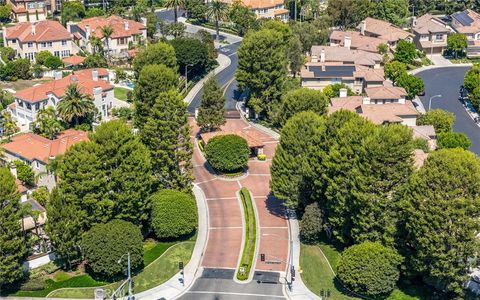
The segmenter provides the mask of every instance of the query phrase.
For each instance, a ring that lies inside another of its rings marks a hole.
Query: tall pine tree
[[[203,87],[204,91],[198,113],[197,123],[203,130],[210,131],[218,128],[226,122],[225,117],[225,99],[223,94],[223,90],[218,84],[214,76],[211,76],[206,82]]]
[[[140,133],[141,140],[147,146],[150,151],[152,158],[153,171],[157,182],[157,188],[172,188],[190,193],[193,179],[191,157],[192,159],[193,148],[190,138],[191,131],[188,122],[188,118],[187,107],[180,94],[174,90],[162,93],[158,96]]]
[[[22,278],[23,274],[23,268],[22,264],[27,252],[20,225],[20,196],[18,192],[14,177],[7,168],[2,167],[0,170],[0,286],[10,284]]]

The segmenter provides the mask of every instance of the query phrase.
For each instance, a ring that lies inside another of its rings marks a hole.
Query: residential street
[[[458,99],[459,95],[459,88],[463,83],[465,73],[470,67],[446,67],[427,70],[416,74],[424,80],[425,84],[425,96],[420,97],[425,108],[428,109],[428,104],[430,97],[440,94],[443,97],[432,99],[432,109],[439,108],[455,113],[456,119],[453,130],[457,132],[463,132],[468,135],[472,142],[470,150],[476,153],[477,155],[480,154],[480,127],[477,126],[468,114],[461,103]]]

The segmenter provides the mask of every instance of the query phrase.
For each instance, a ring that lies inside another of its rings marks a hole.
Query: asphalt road
[[[431,96],[440,94],[443,97],[433,99],[431,107],[432,109],[437,108],[443,109],[454,113],[456,118],[453,128],[455,132],[463,132],[471,139],[472,143],[470,150],[480,156],[480,127],[477,126],[468,114],[461,103],[458,99],[459,95],[459,87],[463,84],[464,76],[469,67],[446,67],[427,70],[417,74],[420,77],[425,81],[425,96],[420,97],[425,108],[428,109],[428,103]]]

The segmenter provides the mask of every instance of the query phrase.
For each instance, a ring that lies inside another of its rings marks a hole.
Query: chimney
[[[344,39],[344,47],[348,49],[352,48],[351,47],[351,37],[347,36],[345,36]]]
[[[318,56],[314,55],[312,55],[311,58],[311,62],[313,63],[317,63],[318,61]]]
[[[85,25],[85,34],[86,36],[84,37],[88,40],[89,40],[91,33],[90,25]]]
[[[95,68],[92,72],[92,78],[94,81],[98,81],[98,72]]]
[[[140,18],[142,24],[145,26],[147,25],[147,18],[143,17]]]
[[[31,31],[32,35],[35,35],[36,33],[36,23],[32,23],[31,27]]]
[[[366,20],[362,20],[364,21],[361,21],[360,26],[360,31],[361,35],[365,35],[366,25]]]
[[[54,74],[54,80],[57,80],[62,79],[63,75],[61,71],[55,71]]]
[[[101,87],[94,87],[93,89],[93,93],[94,95],[98,95],[102,93],[102,91],[103,91]]]
[[[366,105],[371,104],[370,98],[368,96],[363,98],[363,102],[361,103],[366,104],[368,104]]]
[[[10,164],[10,171],[12,175],[16,178],[18,178],[17,173],[16,166],[13,162],[11,163]]]
[[[320,57],[320,61],[321,63],[325,63],[326,58],[325,51],[323,48],[321,51]]]
[[[413,16],[412,19],[412,28],[416,27],[417,25],[417,20],[415,16]]]
[[[125,30],[129,30],[129,24],[128,20],[125,20],[124,22],[124,26]]]
[[[72,26],[74,23],[70,21],[69,20],[66,24],[66,28],[68,32],[72,33]]]
[[[347,97],[347,89],[345,88],[341,88],[339,91],[339,96],[340,98],[344,98]]]

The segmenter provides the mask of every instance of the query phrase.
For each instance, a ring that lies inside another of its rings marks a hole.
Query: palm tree
[[[47,138],[53,140],[57,135],[59,133],[64,129],[62,125],[57,118],[57,114],[53,107],[48,107],[40,110],[37,115],[37,119],[35,122],[34,133],[38,133]]]
[[[114,31],[113,27],[108,25],[101,27],[101,31],[104,39],[105,39],[107,50],[107,58],[108,58],[110,53],[109,50],[109,40],[112,35]]]
[[[89,40],[89,41],[91,45],[93,54],[100,51],[101,53],[103,50],[103,44],[100,38],[99,38],[95,36],[91,36]]]
[[[76,126],[80,117],[84,117],[86,115],[95,111],[95,106],[92,99],[88,95],[81,93],[76,83],[71,83],[67,88],[65,92],[65,97],[57,104],[57,108],[58,114],[65,122],[71,123],[73,119]]]
[[[219,22],[226,19],[227,17],[228,12],[228,8],[227,4],[219,0],[214,0],[209,3],[209,6],[207,10],[207,16],[210,20],[212,17],[215,23],[216,35],[217,42],[219,39]]]
[[[178,8],[183,8],[187,5],[186,4],[185,0],[167,0],[165,4],[166,7],[169,8],[173,8],[174,10],[174,23],[177,23],[178,19]]]

